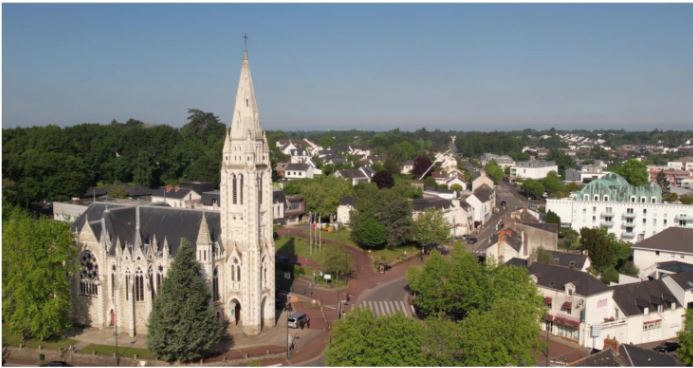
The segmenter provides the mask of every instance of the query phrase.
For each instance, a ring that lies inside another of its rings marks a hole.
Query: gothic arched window
[[[240,179],[240,204],[243,204],[243,192],[244,182],[244,178],[242,174],[239,175]]]
[[[163,280],[163,266],[159,266],[158,269],[158,271],[156,277],[156,287],[157,293],[160,293],[161,291],[161,284]]]
[[[130,279],[131,275],[129,269],[126,269],[125,274],[125,284],[126,296],[126,300],[129,300],[130,290]]]
[[[233,204],[237,204],[237,187],[236,174],[232,175],[232,192]]]
[[[112,297],[115,296],[116,269],[116,266],[114,265],[112,266],[111,279],[111,295]]]
[[[258,192],[259,202],[261,205],[262,201],[262,188],[263,176],[261,172],[258,176]]]
[[[217,301],[220,299],[219,290],[219,286],[218,269],[219,268],[215,267],[213,273],[213,301]]]
[[[150,266],[147,273],[148,284],[150,287],[150,288],[152,299],[156,296],[156,292],[154,286],[154,279],[152,267]]]
[[[143,301],[144,299],[144,282],[143,273],[142,271],[139,267],[136,271],[135,275],[135,279],[134,290],[135,301]]]
[[[82,253],[80,261],[81,265],[80,274],[80,293],[83,295],[88,295],[90,296],[98,294],[98,265],[94,256],[90,251],[87,250]]]

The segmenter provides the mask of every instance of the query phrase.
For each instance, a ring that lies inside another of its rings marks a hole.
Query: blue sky
[[[130,117],[149,122],[183,126],[189,106],[213,112],[229,124],[242,53],[242,33],[248,32],[250,59],[263,128],[293,130],[425,128],[476,130],[539,128],[573,128],[680,129],[693,127],[693,4],[559,4],[446,4],[442,5],[316,4],[108,4],[3,4],[2,127],[90,122],[107,123],[114,118],[122,122]]]

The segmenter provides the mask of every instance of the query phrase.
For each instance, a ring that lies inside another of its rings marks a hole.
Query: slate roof
[[[308,164],[302,163],[289,163],[286,167],[285,171],[286,170],[301,171],[306,171],[308,170],[310,166]]]
[[[677,261],[668,261],[662,262],[657,263],[657,269],[674,273],[678,273],[687,272],[693,271],[693,264]]]
[[[659,280],[651,280],[628,284],[614,286],[610,287],[614,291],[613,296],[614,300],[625,315],[629,316],[643,314],[646,307],[651,311],[657,311],[657,307],[662,304],[664,308],[670,308],[671,304],[678,301],[670,292],[662,280]]]
[[[652,350],[641,348],[631,344],[622,344],[619,348],[621,358],[625,361],[628,366],[639,367],[666,366],[682,366],[684,365],[673,356]]]
[[[347,178],[353,179],[356,178],[368,178],[361,170],[357,169],[341,169],[337,171],[342,177]]]
[[[161,251],[164,240],[166,238],[173,256],[182,238],[187,238],[194,247],[197,239],[203,212],[206,217],[212,241],[218,241],[221,232],[219,212],[188,209],[140,205],[139,209],[140,227],[140,237],[144,243],[149,243],[156,237],[156,251]],[[126,244],[133,247],[136,238],[137,206],[127,205],[117,205],[109,203],[99,202],[90,205],[84,213],[76,219],[72,226],[73,231],[82,229],[87,219],[94,230],[96,237],[100,238],[103,232],[102,223],[105,224],[106,230],[113,245],[109,251],[111,255],[115,254],[115,246],[117,239],[123,248]]]
[[[550,251],[546,251],[550,256],[552,260],[552,264],[570,268],[582,269],[583,268],[588,257],[586,255],[556,251],[552,251],[548,250]]]
[[[621,358],[611,349],[606,349],[586,357],[570,364],[570,366],[576,366],[599,367],[612,367],[625,366],[625,364]]]
[[[676,227],[670,227],[640,242],[633,245],[633,248],[642,248],[646,249],[670,251],[693,253],[693,229]]]
[[[685,290],[689,290],[693,289],[693,272],[681,272],[683,273],[679,273],[667,276],[668,277],[670,277]]]
[[[558,233],[558,226],[555,224],[548,223],[532,222],[520,222],[524,225],[529,226],[553,233]]]
[[[575,285],[575,293],[585,296],[594,295],[608,291],[608,287],[595,277],[587,273],[563,267],[538,263],[532,263],[528,268],[529,273],[537,277],[537,284],[543,287],[550,288],[556,290],[563,290],[566,283],[571,283]]]
[[[213,183],[198,181],[191,181],[189,182],[181,182],[180,185],[182,187],[189,188],[193,190],[197,193],[201,193],[215,190],[216,189],[214,184]]]
[[[211,206],[215,203],[220,206],[220,194],[219,190],[210,190],[212,191],[207,191],[202,193],[201,196],[201,201],[204,205]]]
[[[174,188],[170,190],[166,191],[166,187],[162,187],[156,189],[152,191],[152,196],[179,199],[185,198],[193,189],[180,187],[178,188]]]
[[[441,208],[446,209],[452,206],[452,201],[450,200],[437,197],[432,197],[428,198],[424,198],[414,199],[412,202],[412,209],[415,211],[422,211],[428,208]]]
[[[489,201],[493,193],[493,189],[488,186],[489,185],[484,184],[480,186],[475,190],[474,189],[474,194],[480,201],[485,202]]]
[[[138,185],[124,184],[120,184],[117,186],[121,186],[126,190],[128,197],[135,197],[148,196],[152,194],[152,190],[143,186]],[[99,197],[106,195],[112,191],[116,185],[109,185],[111,186],[99,187],[94,187],[90,188],[84,193],[83,197],[87,197],[89,198],[95,196]]]
[[[527,260],[515,257],[514,257],[504,264],[508,265],[522,267],[527,267],[528,263],[528,261]]]
[[[509,228],[505,228],[494,234],[491,238],[489,247],[493,246],[498,242],[501,232],[505,232],[506,235],[504,237],[506,243],[511,246],[514,250],[519,252],[523,244],[521,234]]]
[[[340,202],[340,206],[341,205],[353,206],[354,202],[354,198],[352,197],[346,196],[348,197],[343,197]]]

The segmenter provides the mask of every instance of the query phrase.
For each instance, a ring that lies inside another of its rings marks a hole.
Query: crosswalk
[[[366,308],[371,310],[376,317],[387,316],[393,315],[397,313],[401,313],[408,317],[411,316],[411,312],[403,301],[390,300],[378,301],[366,300],[368,301],[363,301],[358,305],[362,308]]]

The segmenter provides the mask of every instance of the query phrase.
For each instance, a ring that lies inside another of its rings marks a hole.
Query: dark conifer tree
[[[195,253],[185,238],[176,253],[174,261],[171,268],[164,279],[160,295],[155,299],[153,309],[149,318],[149,333],[148,342],[149,348],[155,355],[159,359],[171,362],[176,360],[184,362],[200,359],[209,353],[213,346],[219,342],[224,332],[224,324],[216,318],[210,302],[211,296],[200,265],[195,258]]]

